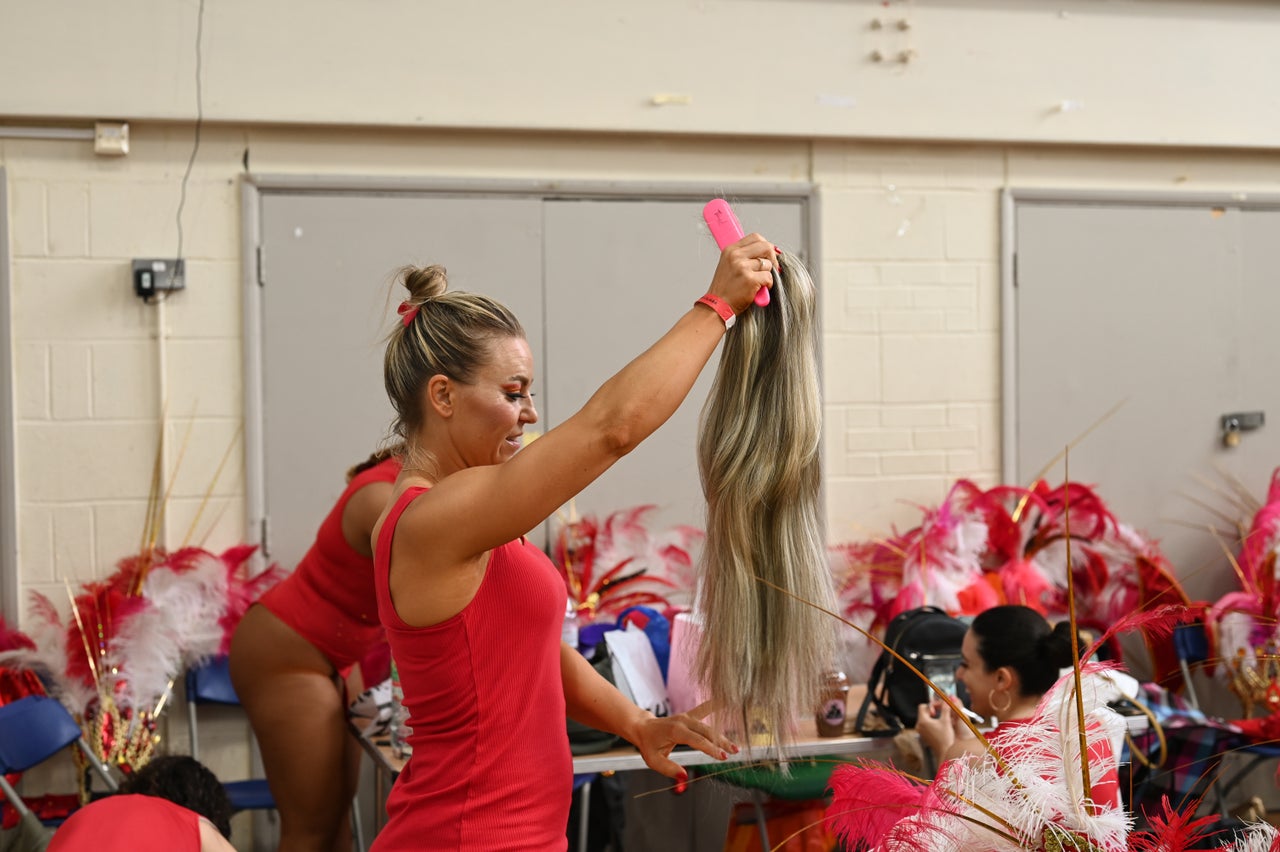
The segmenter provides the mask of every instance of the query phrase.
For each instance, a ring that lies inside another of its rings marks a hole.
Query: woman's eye
[[[515,401],[526,399],[531,399],[536,395],[532,393],[508,392],[506,395],[510,400]]]

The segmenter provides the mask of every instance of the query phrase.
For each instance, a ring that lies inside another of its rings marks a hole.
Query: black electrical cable
[[[180,199],[176,214],[178,241],[176,259],[181,261],[184,239],[184,232],[182,216],[186,200],[188,183],[200,145],[203,116],[202,91],[202,40],[205,0],[199,0],[195,49],[196,116],[193,147],[181,182]]]

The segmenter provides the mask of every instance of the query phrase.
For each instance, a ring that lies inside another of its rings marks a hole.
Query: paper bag
[[[644,631],[630,624],[625,630],[615,630],[605,634],[605,638],[613,664],[614,675],[618,688],[638,706],[651,712],[658,717],[670,716],[671,711],[666,689],[654,651]]]

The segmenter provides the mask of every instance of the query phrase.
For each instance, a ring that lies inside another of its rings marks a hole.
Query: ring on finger
[[[763,271],[769,268],[770,265],[768,260],[763,257],[757,258],[760,262],[760,271]]]

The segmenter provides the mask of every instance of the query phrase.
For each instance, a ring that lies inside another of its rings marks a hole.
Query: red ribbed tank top
[[[169,852],[201,852],[199,815],[166,799],[148,795],[132,794],[110,796],[90,803],[74,812],[53,835],[47,848],[51,852],[82,852],[89,849],[98,852],[140,852],[144,850],[165,850]]]
[[[390,458],[353,477],[321,525],[315,541],[292,574],[263,595],[258,601],[319,650],[340,671],[361,660],[383,637],[373,579],[372,562],[350,546],[342,533],[342,516],[349,499],[361,488],[373,482],[394,482],[402,468],[398,459]]]
[[[560,640],[567,594],[564,583],[546,555],[523,539],[492,549],[483,579],[473,599],[461,612],[440,624],[419,628],[407,625],[397,614],[389,594],[389,562],[395,527],[405,508],[427,488],[412,487],[397,499],[381,528],[375,550],[374,573],[380,612],[403,687],[412,731],[412,756],[393,787],[387,802],[388,823],[373,843],[374,852],[409,850],[467,850],[471,852],[542,852],[565,849],[572,776],[560,665]]]

